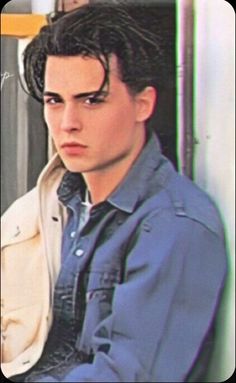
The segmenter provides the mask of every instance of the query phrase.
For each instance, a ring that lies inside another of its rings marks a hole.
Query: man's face
[[[45,74],[44,105],[44,111],[45,119],[57,150],[66,167],[72,172],[99,172],[110,169],[114,169],[119,164],[129,162],[131,158],[137,156],[145,140],[144,118],[140,117],[139,104],[135,96],[131,96],[125,84],[120,80],[115,55],[110,61],[109,86],[103,90],[109,94],[93,95],[99,90],[104,78],[104,71],[102,65],[97,59],[79,56],[69,56],[65,57],[49,56],[47,60]]]

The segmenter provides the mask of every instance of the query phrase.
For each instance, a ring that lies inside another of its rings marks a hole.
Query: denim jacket
[[[85,297],[85,303],[82,322],[75,339],[75,347],[79,354],[87,356],[83,363],[73,364],[63,377],[49,371],[38,381],[89,382],[172,382],[187,381],[195,370],[198,362],[205,349],[212,345],[210,338],[226,274],[226,259],[223,228],[217,211],[209,197],[188,179],[178,174],[168,160],[162,156],[157,139],[153,136],[148,142],[137,160],[124,180],[106,201],[95,206],[91,209],[89,220],[79,233],[77,230],[84,184],[79,174],[65,175],[58,192],[61,203],[67,206],[69,217],[64,232],[63,246],[64,258],[55,287],[54,302],[54,323],[63,322],[65,328],[77,322],[80,315],[78,303],[78,287],[82,281]]]
[[[82,326],[76,341],[76,348],[83,355],[92,356],[90,362],[75,366],[61,380],[67,382],[84,382],[88,381],[111,382],[163,382],[186,381],[191,374],[201,353],[209,339],[224,279],[226,262],[223,229],[215,208],[209,198],[188,179],[177,174],[170,163],[161,154],[157,140],[152,137],[125,179],[106,201],[92,208],[89,220],[80,233],[77,230],[84,184],[79,174],[66,174],[59,190],[59,198],[67,206],[70,216],[64,233],[63,250],[65,259],[61,267],[57,285],[72,286],[73,291],[69,309],[61,308],[58,314],[64,320],[67,315],[67,321],[76,319],[76,293],[79,279],[86,276],[85,292],[86,302]]]

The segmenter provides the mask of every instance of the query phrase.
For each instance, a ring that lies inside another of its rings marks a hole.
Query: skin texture
[[[136,95],[132,95],[126,85],[120,79],[117,60],[113,55],[110,61],[109,85],[104,88],[105,94],[95,97],[94,92],[98,91],[103,81],[104,71],[100,62],[96,59],[88,57],[76,56],[61,57],[57,56],[49,56],[47,60],[45,74],[44,105],[44,116],[57,150],[67,169],[73,172],[81,172],[86,182],[94,204],[103,201],[117,186],[124,177],[141,150],[145,142],[145,122],[151,115],[154,107],[156,95],[154,88],[148,87]]]

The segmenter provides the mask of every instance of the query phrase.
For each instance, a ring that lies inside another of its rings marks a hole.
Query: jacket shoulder
[[[176,173],[171,179],[167,187],[167,191],[168,193],[177,216],[185,216],[207,227],[211,231],[219,235],[223,235],[223,226],[219,211],[215,204],[210,196],[187,177]]]

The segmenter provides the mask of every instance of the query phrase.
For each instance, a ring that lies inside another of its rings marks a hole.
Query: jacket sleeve
[[[103,320],[96,329],[93,341],[98,345],[93,364],[83,364],[71,370],[69,374],[64,378],[63,382],[177,382],[186,380],[199,355],[205,340],[211,328],[218,304],[226,272],[226,260],[224,242],[222,235],[212,231],[203,224],[187,217],[177,217],[163,212],[148,219],[140,226],[132,241],[127,259],[125,282],[115,288],[112,306],[112,314]],[[47,377],[40,382],[58,381]]]

